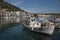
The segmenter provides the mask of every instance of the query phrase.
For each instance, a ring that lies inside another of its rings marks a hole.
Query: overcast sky
[[[60,13],[60,1],[58,0],[5,0],[5,1],[10,3],[26,11],[32,13]]]

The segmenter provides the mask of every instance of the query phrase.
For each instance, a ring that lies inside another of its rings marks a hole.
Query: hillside
[[[3,8],[9,9],[9,11],[25,11],[21,9],[7,2],[4,2],[4,0],[0,0],[0,7]]]

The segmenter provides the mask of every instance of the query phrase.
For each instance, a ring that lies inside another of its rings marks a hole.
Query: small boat
[[[56,29],[60,29],[60,23],[55,23],[55,27]]]
[[[56,18],[54,21],[55,25],[55,28],[60,28],[60,18]]]
[[[60,22],[60,18],[57,18],[53,21],[57,22]]]
[[[54,28],[55,28],[54,23],[49,21],[44,18],[40,18],[32,17],[30,19],[26,19],[23,24],[24,24],[25,27],[30,30],[36,32],[40,33],[49,34],[49,35],[53,34]]]

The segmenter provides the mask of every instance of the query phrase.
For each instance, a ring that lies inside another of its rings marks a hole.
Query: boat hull
[[[33,31],[34,32],[46,34],[51,35],[53,34],[54,30],[55,27],[53,26],[46,28],[36,28],[30,27],[24,24],[24,27],[28,29],[29,30]]]

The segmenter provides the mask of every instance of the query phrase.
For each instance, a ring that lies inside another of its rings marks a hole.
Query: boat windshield
[[[35,19],[31,19],[32,22],[36,20]]]

